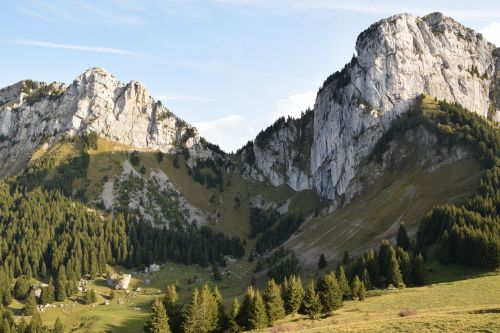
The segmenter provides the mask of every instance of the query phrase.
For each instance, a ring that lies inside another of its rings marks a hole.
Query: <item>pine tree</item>
[[[55,299],[58,301],[64,301],[66,298],[66,283],[67,279],[66,278],[66,274],[64,265],[61,265],[58,271],[55,287]]]
[[[249,311],[249,315],[248,319],[249,329],[260,329],[266,327],[268,324],[268,320],[267,316],[266,309],[263,299],[258,289],[257,289],[253,298],[250,303]]]
[[[362,276],[362,281],[366,289],[368,290],[372,289],[372,286],[370,276],[368,271],[366,267],[363,271]]]
[[[36,300],[33,294],[30,294],[27,299],[27,301],[23,309],[23,315],[28,316],[30,316],[37,312],[37,307]]]
[[[349,262],[349,255],[348,251],[344,251],[342,262],[343,265],[347,265]]]
[[[202,288],[200,294],[200,309],[200,324],[198,332],[203,333],[210,332],[214,331],[217,327],[218,319],[218,307],[215,299],[212,292],[206,283]]]
[[[350,292],[350,288],[349,283],[346,276],[344,268],[341,264],[337,270],[336,276],[337,278],[338,284],[342,293],[342,298],[346,300],[349,296]]]
[[[243,299],[243,301],[240,307],[239,308],[237,321],[239,326],[244,328],[249,326],[248,322],[250,306],[251,302],[255,295],[255,291],[251,285],[247,289]]]
[[[180,332],[182,324],[182,306],[179,301],[179,298],[175,284],[173,284],[166,287],[166,294],[164,300],[163,300],[166,311],[169,318],[169,325],[173,332]]]
[[[393,251],[390,258],[389,265],[387,271],[387,282],[398,288],[403,288],[404,284],[402,276],[396,256]]]
[[[171,333],[170,328],[168,324],[168,317],[163,303],[159,299],[155,299],[152,304],[151,313],[151,318],[145,323],[144,328],[145,333]]]
[[[318,292],[322,306],[322,308],[325,313],[329,313],[336,309],[340,308],[342,305],[342,292],[336,278],[334,273],[331,272],[320,277],[318,283]]]
[[[264,298],[266,306],[269,323],[271,325],[276,321],[281,319],[285,317],[285,311],[283,299],[281,293],[281,288],[277,285],[273,279],[271,279],[267,282],[267,286]]]
[[[402,272],[403,281],[405,284],[409,284],[411,279],[411,273],[412,267],[409,254],[400,247],[398,247],[397,252],[398,263],[400,268],[401,274]]]
[[[360,297],[361,284],[362,284],[358,276],[356,275],[352,281],[351,284],[351,291],[352,299],[355,300],[359,299]]]
[[[196,333],[200,331],[198,329],[200,324],[199,311],[200,309],[199,292],[198,288],[194,288],[193,295],[190,304],[189,304],[185,315],[185,319],[183,325],[183,329],[184,333]]]
[[[326,258],[324,254],[321,254],[319,258],[318,265],[318,269],[323,269],[327,267],[327,263]]]
[[[52,331],[52,333],[64,333],[64,327],[62,323],[62,322],[59,317],[57,317],[55,323],[54,322],[54,327]]]
[[[314,283],[315,282],[311,280],[305,292],[303,303],[303,310],[304,314],[308,316],[311,319],[316,319],[321,312],[322,308],[321,301],[319,295],[316,290]]]
[[[216,332],[224,332],[227,330],[228,326],[228,319],[226,315],[223,303],[223,299],[221,294],[218,288],[219,287],[215,285],[213,295],[216,304],[217,310],[217,317]]]
[[[379,267],[380,273],[382,276],[387,277],[387,270],[389,266],[391,256],[394,251],[391,244],[388,240],[383,240],[381,243],[378,254]]]
[[[411,246],[410,239],[409,239],[405,225],[402,222],[398,230],[397,239],[397,244],[399,248],[400,246],[403,250],[407,251]]]
[[[361,285],[360,287],[358,296],[360,301],[361,301],[366,299],[366,295],[367,293],[365,285],[363,281],[361,281]]]
[[[285,279],[283,285],[283,295],[286,313],[287,314],[292,314],[297,313],[302,303],[304,295],[304,291],[302,283],[301,278],[293,275],[289,279]]]
[[[412,280],[415,285],[423,285],[424,283],[424,274],[425,270],[424,265],[424,260],[423,255],[419,254],[414,258],[413,262],[412,273]]]
[[[92,289],[88,290],[87,290],[84,297],[84,303],[87,304],[92,304],[96,302],[97,301],[97,297],[96,292]]]
[[[238,323],[238,319],[240,308],[240,304],[238,300],[238,298],[234,297],[233,300],[231,313],[229,317],[229,328],[230,332],[240,332],[241,328]]]
[[[451,253],[450,248],[448,231],[446,230],[445,230],[441,238],[441,240],[438,249],[438,257],[441,262],[445,264],[447,264],[451,262]]]
[[[44,333],[44,330],[42,326],[42,320],[40,315],[37,310],[32,314],[32,318],[30,323],[26,331],[26,333]]]
[[[215,281],[220,281],[222,280],[222,276],[220,272],[217,264],[215,262],[212,266],[213,277]]]
[[[9,306],[12,302],[13,299],[11,290],[9,284],[10,286],[10,281],[7,280],[6,283],[7,286],[2,294],[2,299],[1,301],[2,305],[7,306]]]
[[[18,277],[14,286],[13,293],[15,298],[20,300],[24,300],[28,295],[30,286],[26,276],[23,275]]]

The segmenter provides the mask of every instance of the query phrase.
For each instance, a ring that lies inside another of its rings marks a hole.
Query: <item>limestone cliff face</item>
[[[5,177],[26,164],[35,148],[45,141],[53,142],[64,134],[71,136],[90,131],[94,131],[104,138],[141,149],[151,149],[171,152],[181,145],[188,148],[192,156],[201,158],[211,156],[211,151],[202,144],[196,130],[175,116],[159,102],[155,102],[143,85],[135,81],[124,84],[102,69],[92,68],[81,75],[69,86],[54,83],[49,85],[30,81],[24,81],[0,90],[0,166],[1,164],[0,177]]]
[[[371,152],[377,141],[399,115],[409,110],[419,94],[426,93],[443,100],[458,102],[470,110],[490,119],[498,119],[500,115],[498,97],[494,92],[499,80],[498,50],[478,33],[439,13],[434,13],[424,17],[402,14],[379,21],[360,34],[356,43],[357,56],[340,71],[330,76],[318,93],[314,109],[314,126],[310,156],[310,170],[303,174],[310,175],[307,183],[324,197],[333,199],[344,193],[357,172],[357,167]],[[281,177],[270,172],[269,163],[257,164],[262,174],[271,179],[273,184],[288,183],[292,188],[296,188],[295,183],[290,183],[289,169],[282,170]],[[262,156],[261,160],[272,161],[273,157],[268,152],[267,156]],[[291,156],[294,152],[288,151],[280,154]]]
[[[245,165],[245,174],[260,180],[268,180],[272,185],[277,186],[286,183],[292,188],[297,191],[311,188],[310,161],[310,155],[313,133],[314,117],[314,113],[309,110],[300,119],[284,118],[280,118],[271,126],[259,134],[253,143],[244,147],[241,154],[243,158],[243,162],[247,162]]]

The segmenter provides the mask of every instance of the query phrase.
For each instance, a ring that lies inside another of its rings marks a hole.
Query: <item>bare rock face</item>
[[[302,173],[308,179],[297,186],[295,171],[288,168],[275,168],[279,156],[295,156],[298,150],[292,145],[280,145],[286,135],[278,131],[268,136],[276,139],[267,145],[274,148],[263,151],[256,150],[256,165],[260,172],[275,185],[286,183],[295,189],[315,188],[322,197],[333,199],[345,193],[351,181],[357,173],[357,167],[371,152],[378,140],[398,116],[408,111],[418,95],[425,93],[447,101],[458,102],[468,109],[492,120],[500,119],[500,52],[480,34],[439,13],[434,13],[421,18],[408,14],[397,15],[377,22],[359,35],[356,44],[357,55],[342,70],[331,75],[318,92],[314,109],[314,126],[310,156],[309,169]],[[283,148],[275,154],[276,146]]]
[[[0,172],[0,178],[11,174],[26,164],[35,148],[45,141],[54,142],[64,134],[71,136],[93,131],[105,138],[140,149],[151,149],[172,152],[181,145],[188,148],[193,157],[206,158],[211,156],[211,151],[204,147],[196,130],[173,114],[159,102],[155,102],[143,85],[135,80],[125,85],[101,68],[93,68],[80,75],[70,86],[54,83],[49,85],[31,81],[23,81],[0,91],[0,165],[4,166]]]
[[[248,145],[242,149],[243,162],[247,162],[244,175],[262,180],[268,180],[272,185],[277,186],[286,183],[294,190],[299,191],[311,188],[310,161],[310,154],[313,134],[314,114],[312,111],[307,111],[301,119],[284,118],[280,118],[270,127],[259,134],[252,145]],[[247,161],[250,153],[253,156],[251,161]]]

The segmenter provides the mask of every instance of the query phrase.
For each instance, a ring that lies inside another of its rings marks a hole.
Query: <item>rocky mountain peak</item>
[[[70,86],[54,83],[49,85],[32,81],[25,81],[0,90],[0,163],[5,167],[0,172],[0,177],[11,174],[27,163],[33,152],[41,143],[46,141],[50,144],[56,142],[64,135],[72,136],[91,131],[106,139],[130,146],[136,149],[157,150],[172,152],[181,147],[188,149],[193,157],[205,158],[213,154],[204,145],[195,129],[177,117],[159,102],[155,101],[150,95],[144,85],[135,80],[125,84],[103,69],[97,66],[86,71],[75,79]]]
[[[295,189],[303,189],[305,185],[315,189],[323,196],[332,199],[344,194],[350,182],[356,174],[358,165],[370,154],[377,141],[390,127],[393,121],[413,105],[417,96],[423,93],[445,100],[459,103],[468,109],[492,120],[500,120],[499,100],[500,84],[500,68],[494,45],[485,40],[482,35],[438,12],[422,17],[406,14],[394,15],[373,24],[358,36],[356,44],[357,55],[341,70],[328,77],[317,96],[314,109],[314,123],[309,154],[299,154],[296,146],[290,145],[278,154],[272,149],[255,149],[255,167],[259,173],[276,185],[286,183]],[[301,168],[288,168],[285,159],[276,160],[276,156],[301,156],[310,156],[310,160],[297,163]],[[277,143],[268,143],[267,147],[275,147]]]

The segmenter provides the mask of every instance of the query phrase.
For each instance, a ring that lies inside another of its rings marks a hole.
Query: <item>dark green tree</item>
[[[281,288],[277,285],[273,279],[269,279],[267,283],[267,287],[265,293],[264,298],[266,306],[269,323],[271,325],[276,321],[281,319],[285,317],[285,311],[283,299],[281,293]]]
[[[13,293],[15,298],[20,300],[24,300],[28,295],[30,287],[27,277],[23,275],[18,277],[16,281],[14,286]]]
[[[327,267],[327,263],[326,258],[324,254],[321,254],[319,258],[318,265],[318,269],[323,269]]]
[[[55,299],[58,301],[63,301],[67,298],[66,291],[66,286],[67,282],[66,273],[64,265],[61,265],[59,268],[56,280],[55,287]]]
[[[283,296],[285,308],[287,314],[292,314],[297,313],[302,303],[304,295],[304,291],[301,278],[292,274],[289,279],[285,278],[282,288],[283,292]]]
[[[168,317],[163,303],[159,299],[155,299],[152,303],[151,308],[151,315],[149,320],[145,323],[144,328],[145,333],[171,333],[170,328],[168,322]]]
[[[423,285],[425,281],[424,277],[425,271],[424,264],[424,260],[423,255],[419,254],[417,255],[416,255],[413,261],[412,274],[412,280],[415,285]]]
[[[249,314],[248,319],[249,329],[260,329],[266,327],[268,324],[268,319],[264,302],[262,297],[258,289],[255,292],[255,294],[250,303],[249,310]]]
[[[318,281],[318,291],[322,306],[323,311],[328,314],[342,306],[342,292],[339,285],[334,273],[332,272],[320,277]]]
[[[398,230],[397,239],[397,246],[402,248],[402,249],[406,251],[411,248],[411,243],[407,233],[407,231],[405,226],[402,222]]]
[[[348,280],[345,273],[344,266],[340,265],[337,270],[336,275],[338,283],[339,286],[342,293],[342,297],[343,299],[347,299],[349,297],[350,293],[350,288]]]
[[[173,332],[180,332],[182,325],[182,317],[183,315],[182,310],[182,306],[179,301],[179,297],[177,292],[177,288],[175,284],[166,286],[166,292],[165,297],[163,301],[169,320],[169,325]]]
[[[321,313],[322,307],[320,298],[317,292],[313,281],[311,280],[307,288],[306,289],[304,298],[303,303],[303,310],[304,314],[308,316],[311,319],[316,319],[319,315]]]
[[[59,317],[57,317],[55,323],[54,322],[54,327],[52,331],[52,333],[64,333],[64,326],[62,322]]]
[[[404,284],[403,279],[395,253],[393,251],[390,258],[388,270],[387,268],[387,282],[397,288],[403,288]]]

